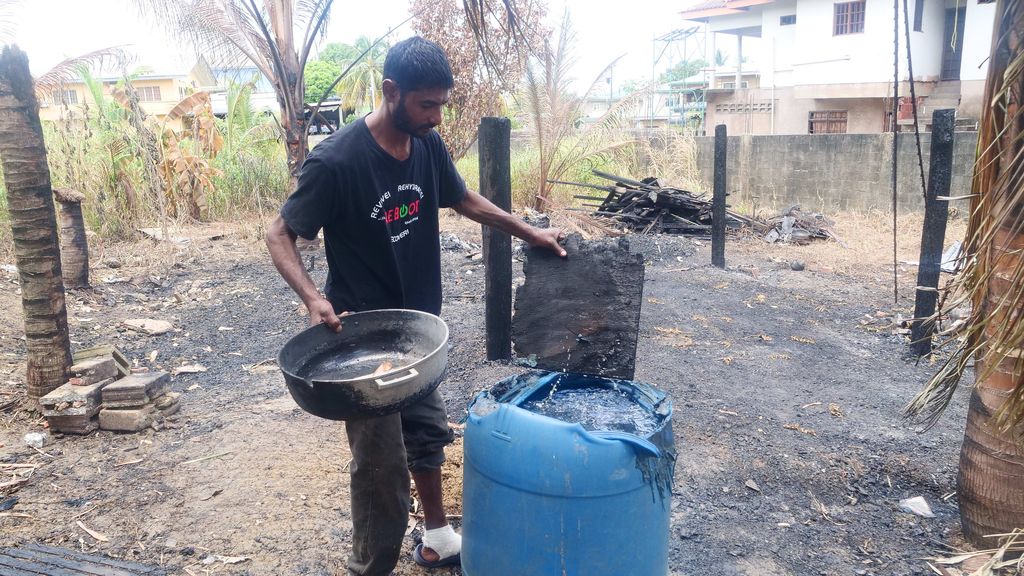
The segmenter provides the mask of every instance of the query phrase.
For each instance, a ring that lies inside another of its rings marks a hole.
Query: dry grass
[[[843,212],[826,215],[835,221],[834,231],[846,243],[847,247],[831,241],[815,241],[806,245],[795,245],[752,243],[743,243],[739,249],[744,252],[755,251],[764,252],[781,259],[803,261],[810,267],[859,278],[880,277],[891,278],[892,264],[892,229],[891,216],[883,212]],[[923,224],[923,214],[906,214],[897,217],[897,261],[902,262],[917,262],[919,258],[920,240]],[[963,238],[966,227],[966,220],[956,217],[947,222],[946,245]],[[903,264],[904,272],[916,272],[916,266]]]

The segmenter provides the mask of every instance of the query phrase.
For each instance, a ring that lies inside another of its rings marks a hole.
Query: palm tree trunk
[[[1024,300],[1017,285],[1024,264],[1024,78],[1019,66],[1024,59],[1024,0],[999,0],[996,11],[996,23],[985,101],[994,103],[984,111],[979,142],[979,154],[974,176],[970,243],[976,239],[978,266],[989,271],[974,292],[973,305],[987,321],[979,334],[980,352],[976,355],[975,380],[961,454],[958,489],[964,537],[980,546],[991,547],[996,544],[985,535],[1008,533],[1024,526],[1024,420],[1011,413],[1007,422],[1006,408],[1020,405],[1020,396],[1024,391],[1024,370],[1016,333],[1024,316]]]
[[[54,204],[46,153],[27,56],[16,47],[5,47],[0,55],[0,160],[7,189],[15,253],[21,284],[28,358],[26,377],[28,395],[35,400],[64,383],[71,363],[71,358],[64,289]]]
[[[66,289],[87,288],[89,284],[89,271],[88,244],[81,203],[85,196],[79,192],[67,189],[61,189],[53,188],[54,194],[60,205],[59,213],[61,262],[63,279]]]

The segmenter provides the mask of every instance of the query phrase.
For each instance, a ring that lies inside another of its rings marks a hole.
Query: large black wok
[[[322,324],[308,328],[288,341],[279,354],[279,364],[292,397],[301,408],[314,415],[331,420],[349,420],[380,416],[396,412],[430,394],[439,384],[447,363],[448,329],[443,320],[431,314],[409,310],[377,310],[348,315],[341,318],[342,329],[338,334]],[[375,370],[390,362],[391,369],[374,375]]]

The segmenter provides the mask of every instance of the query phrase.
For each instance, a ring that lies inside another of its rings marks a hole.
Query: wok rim
[[[446,322],[440,316],[417,310],[408,309],[388,308],[351,313],[341,317],[343,324],[346,320],[385,312],[427,317],[438,321],[443,329],[443,336],[437,347],[417,361],[383,373],[355,378],[331,380],[314,380],[301,377],[285,367],[281,357],[292,342],[309,331],[328,329],[323,323],[310,326],[290,338],[282,347],[278,354],[278,368],[287,376],[303,382],[312,387],[314,383],[337,384],[354,384],[372,381],[376,379],[406,371],[427,361],[443,350],[448,344],[450,332]]]

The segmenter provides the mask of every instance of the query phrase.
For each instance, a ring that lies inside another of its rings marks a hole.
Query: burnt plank
[[[48,576],[81,576],[82,572],[62,569],[48,562],[44,563],[29,561],[16,558],[4,554],[0,556],[0,565],[11,570],[15,570],[14,574],[20,574],[23,576],[38,574]]]
[[[107,557],[100,555],[90,555],[69,549],[49,546],[40,544],[29,544],[22,547],[22,549],[58,555],[68,559],[89,562],[111,568],[125,570],[134,575],[155,576],[163,576],[166,572],[161,568]]]
[[[60,569],[69,569],[75,574],[85,574],[95,576],[134,576],[139,573],[120,570],[114,570],[108,567],[90,564],[66,559],[59,555],[30,550],[14,548],[9,548],[3,552],[9,556],[30,562],[54,566]]]
[[[630,253],[628,238],[583,241],[579,235],[569,235],[565,245],[568,257],[563,260],[548,249],[528,249],[524,267],[525,283],[517,289],[512,333],[517,357],[524,358],[535,355],[537,368],[627,379],[633,379],[644,275],[643,255]]]

